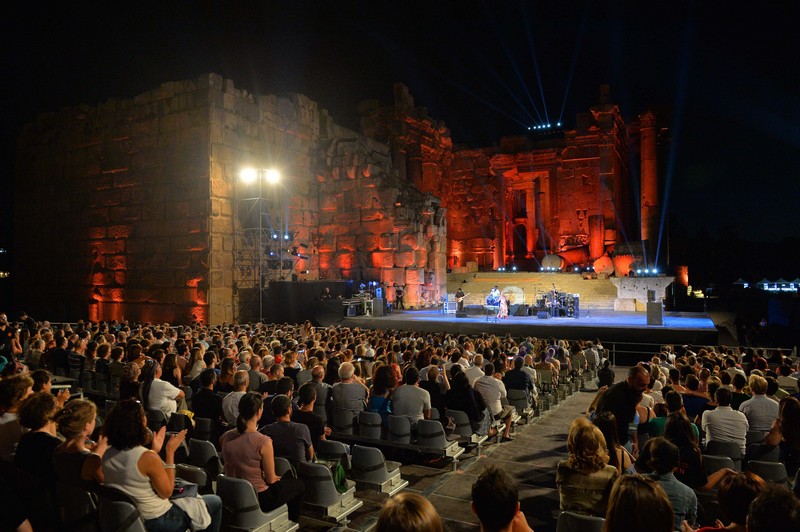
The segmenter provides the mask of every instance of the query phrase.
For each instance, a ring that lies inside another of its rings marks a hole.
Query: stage
[[[604,342],[622,342],[627,343],[717,345],[718,333],[716,326],[706,313],[664,313],[664,326],[647,325],[647,313],[604,310],[582,311],[579,319],[565,317],[545,319],[539,319],[535,316],[510,316],[504,319],[495,320],[494,315],[471,315],[461,318],[434,310],[398,310],[389,315],[381,317],[364,316],[342,317],[320,325],[340,325],[373,329],[408,329],[425,332],[444,332],[468,335],[487,333],[502,335],[509,333],[513,336],[551,337],[570,339],[590,339],[599,338]]]

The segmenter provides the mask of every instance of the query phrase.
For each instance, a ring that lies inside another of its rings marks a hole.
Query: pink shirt
[[[235,429],[225,433],[220,439],[224,464],[224,471],[226,476],[247,480],[252,484],[257,493],[267,490],[268,487],[264,480],[261,464],[261,449],[264,444],[272,441],[269,437],[258,432],[250,432],[241,434]]]

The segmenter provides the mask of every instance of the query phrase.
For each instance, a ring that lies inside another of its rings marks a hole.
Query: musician
[[[508,303],[507,299],[505,295],[501,293],[499,297],[499,308],[497,316],[498,318],[502,318],[504,319],[508,317]]]
[[[464,309],[464,303],[465,293],[464,293],[462,288],[460,286],[455,293],[455,296],[457,304],[457,311],[461,313]]]
[[[501,293],[498,286],[494,286],[490,292],[487,298],[487,305],[491,306],[495,306],[499,305],[499,301]]]
[[[395,310],[400,308],[405,309],[403,302],[403,289],[399,285],[395,285]]]
[[[332,299],[332,295],[329,287],[325,287],[320,295],[320,300],[327,300]]]

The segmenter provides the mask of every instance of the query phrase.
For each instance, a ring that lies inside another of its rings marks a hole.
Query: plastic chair
[[[300,526],[289,520],[288,507],[283,505],[265,514],[260,508],[256,493],[252,485],[246,480],[218,475],[217,480],[217,493],[222,501],[222,528],[228,530],[291,531],[295,530]]]
[[[58,483],[56,490],[56,501],[60,523],[63,528],[76,532],[99,532],[97,496],[90,491],[66,484]]]
[[[324,465],[310,462],[298,462],[297,467],[298,478],[303,481],[306,488],[304,504],[304,515],[331,523],[340,524],[346,522],[347,516],[362,506],[364,502],[354,497],[355,489],[355,483],[347,480],[348,488],[346,492],[340,494],[337,490],[332,478],[330,469]]]
[[[167,418],[164,412],[160,410],[150,409],[146,410],[147,425],[150,430],[156,433],[162,426],[166,426],[168,422]]]
[[[347,449],[343,443],[332,440],[320,440],[315,444],[314,448],[317,458],[327,461],[337,461],[342,464],[346,471],[349,471],[350,465],[350,460]]]
[[[146,532],[144,522],[137,508],[134,500],[128,495],[120,490],[106,486],[102,486],[98,495],[98,517],[101,530],[105,531],[109,530],[117,532]]]
[[[546,370],[536,369],[541,390],[545,392],[551,392],[553,388],[553,370]]]
[[[211,479],[222,473],[223,469],[222,464],[216,449],[210,442],[191,438],[189,441],[189,464],[204,469]]]
[[[287,475],[293,478],[297,478],[297,474],[294,468],[291,464],[286,458],[280,457],[275,457],[274,460],[275,469],[275,473],[279,476],[284,477],[282,476]]]
[[[199,440],[210,441],[212,436],[213,430],[213,422],[210,418],[205,418],[195,417],[194,420],[195,424],[194,431],[194,437]]]
[[[176,465],[176,476],[184,480],[198,485],[198,492],[203,495],[208,494],[214,494],[211,478],[202,468],[192,465],[180,463]]]
[[[764,441],[766,437],[766,433],[762,431],[758,430],[748,430],[746,434],[746,447],[748,447],[752,444],[756,443],[760,443]]]
[[[755,460],[753,460],[747,463],[747,470],[758,475],[765,480],[778,484],[789,485],[788,474],[784,464],[779,462],[770,462]]]
[[[735,469],[735,465],[732,459],[726,456],[703,455],[703,462],[705,471],[708,476],[719,470],[726,468]]]
[[[400,464],[396,462],[387,462],[382,452],[378,448],[354,445],[351,450],[351,477],[359,489],[369,489],[392,496],[408,486],[408,481],[403,480],[400,474]]]
[[[599,517],[584,515],[563,510],[559,516],[557,525],[556,532],[602,532],[603,527],[605,520]]]
[[[407,417],[394,415],[388,415],[388,427],[387,436],[388,440],[395,443],[408,444],[411,442],[411,422]]]
[[[381,439],[382,433],[382,419],[379,413],[373,412],[365,412],[359,413],[358,422],[358,429],[359,435],[363,438],[376,439]]]
[[[532,414],[532,409],[528,399],[528,395],[525,390],[513,389],[507,389],[507,398],[510,405],[515,407],[516,411],[527,420]]]
[[[417,445],[439,449],[444,449],[449,446],[451,442],[445,435],[444,428],[440,422],[433,420],[419,420],[416,425],[417,431]]]
[[[706,452],[711,455],[728,457],[733,461],[736,471],[741,471],[742,457],[741,447],[736,443],[715,441],[709,441],[706,446]]]
[[[332,426],[333,432],[344,434],[353,434],[354,418],[353,412],[349,410],[339,409],[333,409],[333,415]]]

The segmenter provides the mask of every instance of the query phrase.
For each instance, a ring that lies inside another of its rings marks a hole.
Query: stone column
[[[526,243],[527,251],[526,258],[534,258],[536,239],[536,214],[534,192],[532,184],[526,191]]]
[[[657,162],[657,145],[655,123],[655,118],[652,112],[648,111],[640,115],[641,169],[641,240],[646,241],[656,237],[658,229],[658,210],[659,206]]]
[[[598,215],[591,215],[588,220],[589,232],[589,255],[591,260],[595,260],[603,255],[605,246],[605,235],[604,216],[600,214]]]

